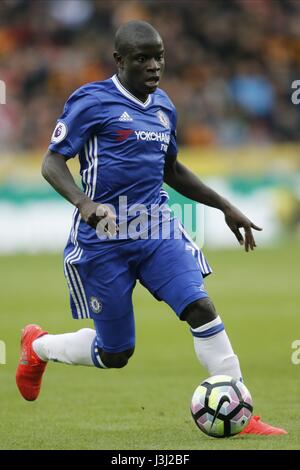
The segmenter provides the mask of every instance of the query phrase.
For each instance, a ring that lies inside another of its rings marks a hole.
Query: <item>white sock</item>
[[[224,329],[224,326],[219,316],[216,319],[202,326],[195,329],[190,328],[194,338],[194,344],[196,355],[201,364],[208,370],[210,376],[217,375],[228,375],[238,380],[242,380],[242,376],[238,358],[234,353],[228,337]]]
[[[76,332],[56,335],[49,334],[42,336],[34,341],[32,345],[34,351],[44,362],[49,360],[68,364],[75,365],[94,366],[91,349],[96,335],[95,329],[85,328]]]

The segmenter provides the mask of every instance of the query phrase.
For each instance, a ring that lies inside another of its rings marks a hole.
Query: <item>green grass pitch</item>
[[[272,249],[259,249],[254,253],[245,254],[243,250],[213,251],[206,253],[215,272],[206,282],[207,288],[223,320],[241,363],[245,382],[252,394],[256,412],[270,423],[287,428],[289,436],[267,437],[244,436],[218,440],[205,435],[198,430],[190,417],[189,404],[194,388],[208,375],[195,358],[191,334],[186,325],[178,321],[167,306],[156,301],[142,287],[137,287],[134,298],[137,332],[136,350],[128,366],[120,370],[101,370],[50,363],[46,372],[40,397],[34,404],[23,401],[16,388],[14,376],[19,350],[20,329],[27,323],[36,322],[54,333],[72,331],[90,325],[91,321],[75,321],[71,319],[68,306],[68,293],[62,271],[61,257],[54,255],[24,255],[1,257],[0,340],[5,341],[7,350],[7,365],[0,365],[0,449],[7,449],[207,449],[300,449],[300,365],[293,365],[291,361],[292,350],[291,343],[300,338],[299,291],[300,246],[295,243]]]

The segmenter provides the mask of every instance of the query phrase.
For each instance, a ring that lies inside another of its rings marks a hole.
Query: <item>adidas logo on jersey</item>
[[[127,112],[126,111],[119,117],[119,121],[133,121],[133,120]]]

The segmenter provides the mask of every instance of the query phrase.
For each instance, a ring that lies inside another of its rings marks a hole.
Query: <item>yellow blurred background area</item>
[[[256,238],[259,245],[268,246],[300,238],[300,157],[299,146],[294,144],[279,144],[265,147],[257,146],[242,146],[232,149],[226,149],[218,147],[190,147],[184,146],[180,148],[179,159],[210,186],[230,200],[247,213],[249,217],[264,229]],[[61,198],[43,179],[40,171],[43,152],[4,154],[0,161],[0,207],[1,213],[0,252],[5,253],[21,252],[58,251],[62,249],[67,238],[73,210],[72,206]],[[200,222],[201,230],[204,229],[204,244],[213,248],[238,247],[232,234],[224,226],[222,214],[215,210],[206,207]],[[182,205],[192,203],[174,192],[171,188],[167,188],[170,198],[169,203]],[[77,158],[69,160],[68,165],[79,185],[79,162]]]

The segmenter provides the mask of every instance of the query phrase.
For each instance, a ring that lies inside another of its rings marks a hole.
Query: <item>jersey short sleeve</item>
[[[171,126],[171,130],[170,141],[168,146],[167,155],[176,156],[178,152],[177,141],[177,130],[176,132],[177,124],[177,113],[175,107],[174,108],[171,117],[170,122]]]
[[[58,120],[51,139],[49,150],[53,151],[65,156],[68,159],[76,156],[84,145],[100,124],[99,114],[100,102],[96,97],[82,89],[79,89],[70,96],[64,107],[63,113]]]

